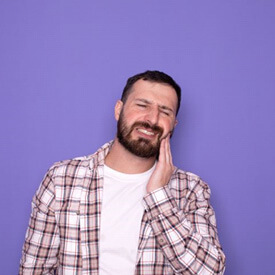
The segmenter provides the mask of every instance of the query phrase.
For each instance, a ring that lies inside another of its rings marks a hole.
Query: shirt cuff
[[[177,205],[173,196],[172,195],[170,190],[168,186],[167,185],[165,186],[157,189],[145,195],[144,199],[143,197],[143,202],[145,209],[146,210],[148,214],[150,219],[153,219],[161,214],[165,214],[168,215],[173,212],[173,208],[177,207]]]

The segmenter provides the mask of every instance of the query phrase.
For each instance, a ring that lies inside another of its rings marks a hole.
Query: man
[[[129,78],[123,92],[122,97],[115,105],[115,117],[118,122],[117,135],[114,141],[106,144],[93,155],[57,163],[50,168],[33,200],[33,208],[20,266],[20,274],[88,274],[113,275],[146,274],[150,275],[179,274],[223,274],[225,258],[218,240],[214,212],[209,203],[210,191],[207,185],[197,176],[174,167],[170,149],[170,138],[177,123],[176,116],[180,105],[181,89],[171,77],[159,71],[148,71]]]

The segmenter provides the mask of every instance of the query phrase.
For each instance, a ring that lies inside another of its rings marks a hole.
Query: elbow
[[[220,254],[217,260],[215,268],[214,267],[215,272],[214,274],[220,275],[224,274],[225,270],[225,267],[226,259],[225,255],[222,250],[221,250],[219,254]]]

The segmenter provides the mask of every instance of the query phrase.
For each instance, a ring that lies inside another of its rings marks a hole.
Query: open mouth
[[[162,128],[157,125],[150,125],[149,123],[145,122],[137,122],[132,125],[132,127],[131,132],[135,131],[136,133],[137,134],[146,139],[151,140],[152,140],[157,137],[157,138],[162,136],[163,130]]]
[[[156,134],[154,132],[147,129],[141,128],[137,128],[137,131],[146,135],[150,136],[154,136]]]

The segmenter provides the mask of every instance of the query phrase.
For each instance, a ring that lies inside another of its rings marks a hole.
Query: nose
[[[152,108],[149,110],[148,111],[145,117],[145,120],[151,124],[152,125],[157,125],[159,120],[159,112],[158,108]]]

